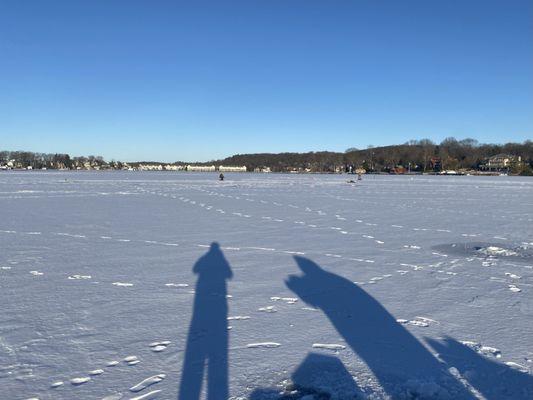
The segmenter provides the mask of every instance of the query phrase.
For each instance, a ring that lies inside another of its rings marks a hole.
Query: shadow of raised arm
[[[357,285],[345,278],[325,270],[309,259],[296,256],[295,260],[304,275],[298,276],[290,276],[286,282],[287,287],[293,291],[305,302],[323,311],[338,332],[352,349],[371,369],[385,391],[393,397],[408,396],[431,398],[451,397],[457,399],[469,399],[474,398],[447,370],[445,365],[437,360],[422,343],[421,343],[382,306],[378,301]]]

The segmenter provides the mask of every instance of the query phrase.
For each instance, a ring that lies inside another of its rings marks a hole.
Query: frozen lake
[[[364,176],[362,181],[349,185],[347,175],[227,174],[225,182],[218,182],[216,174],[119,172],[46,172],[0,172],[0,367],[0,399],[178,399],[196,400],[211,391],[209,399],[275,399],[284,391],[286,399],[351,398],[532,399],[533,392],[533,178],[503,177]]]

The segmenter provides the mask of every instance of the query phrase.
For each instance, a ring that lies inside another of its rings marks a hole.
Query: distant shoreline
[[[0,170],[0,174],[5,173],[68,173],[116,173],[120,172],[133,174],[138,173],[145,173],[180,174],[211,174],[216,176],[221,172],[217,171],[190,171],[182,170],[178,171],[164,170],[132,170],[134,171],[119,169],[104,169],[96,170],[82,169],[78,170],[74,169],[34,169],[15,168],[6,170]],[[515,177],[532,177],[529,175],[509,174],[493,172],[471,171],[472,172],[450,173],[421,173],[417,172],[403,173],[372,172],[361,174],[363,176],[408,176],[412,177],[417,176],[437,176],[454,177],[461,176],[492,177],[496,176]],[[224,174],[251,175],[249,174],[260,175],[312,175],[351,176],[357,176],[357,174],[344,172],[308,172],[302,171],[294,172],[280,171],[264,173],[264,172],[245,171],[224,172]]]

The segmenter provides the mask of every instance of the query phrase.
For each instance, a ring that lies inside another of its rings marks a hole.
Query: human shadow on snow
[[[207,380],[207,400],[225,400],[229,398],[228,379],[228,332],[227,321],[228,313],[226,280],[233,278],[231,268],[223,254],[218,243],[214,242],[207,253],[196,262],[193,268],[193,272],[198,275],[195,292],[193,313],[189,329],[178,397],[179,400],[199,400],[203,379],[205,373]]]
[[[351,348],[370,368],[385,392],[394,398],[439,398],[472,399],[473,395],[449,372],[446,365],[435,358],[427,348],[423,345],[376,300],[357,285],[345,278],[324,270],[307,258],[296,256],[295,260],[304,275],[298,276],[290,276],[285,284],[305,302],[323,311],[335,328]]]
[[[464,379],[488,400],[505,399],[529,399],[533,390],[533,382],[531,376],[484,357],[450,337],[443,342],[427,339],[445,363],[440,361],[403,326],[377,301],[357,285],[342,277],[324,270],[311,260],[296,256],[296,262],[304,275],[290,276],[286,283],[303,301],[323,311],[335,328],[351,348],[369,367],[388,396],[395,399],[474,399],[475,397],[456,376],[449,372],[448,367],[455,367]],[[183,400],[200,400],[202,381],[207,373],[207,400],[225,400],[229,399],[228,374],[227,280],[232,279],[232,271],[217,243],[212,243],[209,251],[196,262],[192,271],[198,275],[195,294],[193,314],[189,328],[178,399]],[[287,387],[284,395],[275,389],[256,389],[249,400],[278,399],[291,400],[305,397],[324,400],[329,398],[354,399],[365,396],[339,359],[328,355],[310,353],[292,375],[292,386]]]
[[[457,368],[460,374],[466,378],[470,385],[483,395],[486,400],[498,400],[502,399],[525,400],[533,399],[533,377],[529,374],[513,368],[495,360],[491,360],[485,356],[479,354],[469,347],[452,338],[447,337],[442,341],[438,341],[431,339],[426,339],[429,344],[439,353],[439,357],[449,364]]]
[[[339,359],[333,356],[315,353],[309,353],[305,359],[291,376],[292,383],[286,386],[280,394],[280,389],[264,388],[258,389],[253,392],[248,400],[295,400],[303,398],[322,400],[327,400],[331,398],[331,391],[334,390],[336,397],[344,400],[359,399],[361,392],[353,378]]]

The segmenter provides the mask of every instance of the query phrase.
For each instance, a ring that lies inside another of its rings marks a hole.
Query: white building
[[[271,168],[269,167],[263,166],[265,167],[258,167],[254,169],[254,172],[261,173],[269,173],[271,172]]]
[[[170,171],[179,171],[184,170],[184,166],[180,165],[176,165],[168,164],[164,166],[164,169]]]
[[[514,164],[522,163],[521,157],[512,155],[504,154],[497,154],[485,160],[485,162],[480,166],[482,170],[487,170],[489,171],[494,170],[498,171],[508,169]]]
[[[199,172],[212,172],[216,171],[216,169],[214,165],[208,166],[201,166],[191,165],[187,165],[186,169],[188,170],[186,171]]]
[[[220,167],[219,165],[219,171],[222,172],[245,172],[247,171],[246,166],[225,166],[221,165]]]
[[[138,168],[143,171],[161,171],[163,170],[163,166],[162,165],[148,164],[140,164]]]

